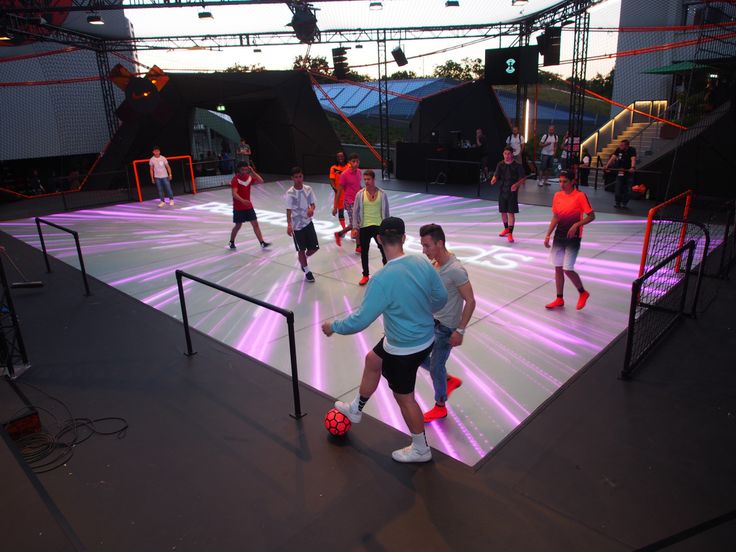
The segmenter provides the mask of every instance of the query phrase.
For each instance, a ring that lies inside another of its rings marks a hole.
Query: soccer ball
[[[337,409],[333,408],[327,412],[324,423],[327,430],[331,435],[338,436],[343,436],[347,434],[351,427],[351,423],[349,419]]]

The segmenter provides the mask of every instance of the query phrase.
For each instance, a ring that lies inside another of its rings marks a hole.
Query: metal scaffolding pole
[[[575,14],[574,25],[574,41],[572,65],[569,114],[568,127],[571,139],[568,146],[568,160],[574,160],[574,153],[578,153],[573,143],[576,138],[582,140],[586,79],[587,59],[590,23],[590,17],[587,11],[581,9]],[[583,0],[577,0],[576,4],[580,4],[581,8],[587,3]]]
[[[389,134],[388,77],[386,35],[386,30],[377,32],[378,58],[378,75],[379,97],[379,117],[381,169],[382,179],[389,179],[390,143]]]
[[[111,71],[106,43],[104,41],[100,41],[97,48],[95,49],[95,53],[100,81],[105,114],[105,118],[110,138],[112,138],[117,130],[118,126],[118,120],[116,114],[116,102],[114,94],[113,84],[109,77]]]

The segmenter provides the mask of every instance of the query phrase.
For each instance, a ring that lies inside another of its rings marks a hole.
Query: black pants
[[[362,272],[363,276],[369,276],[369,259],[368,254],[371,240],[375,239],[377,245],[382,257],[382,261],[385,266],[387,260],[382,245],[378,242],[376,238],[379,232],[379,226],[369,226],[359,228],[359,240],[361,251]]]

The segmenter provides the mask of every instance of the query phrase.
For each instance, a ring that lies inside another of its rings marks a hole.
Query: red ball
[[[351,423],[349,419],[337,409],[333,408],[327,412],[324,423],[327,430],[331,435],[338,436],[345,436],[350,429]]]

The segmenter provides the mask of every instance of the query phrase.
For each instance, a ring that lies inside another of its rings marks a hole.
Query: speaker
[[[407,65],[408,63],[407,59],[403,51],[400,46],[398,46],[391,51],[392,55],[394,59],[399,67]]]
[[[561,27],[549,27],[537,39],[541,53],[544,59],[543,66],[550,66],[559,65],[560,61],[561,33]]]

